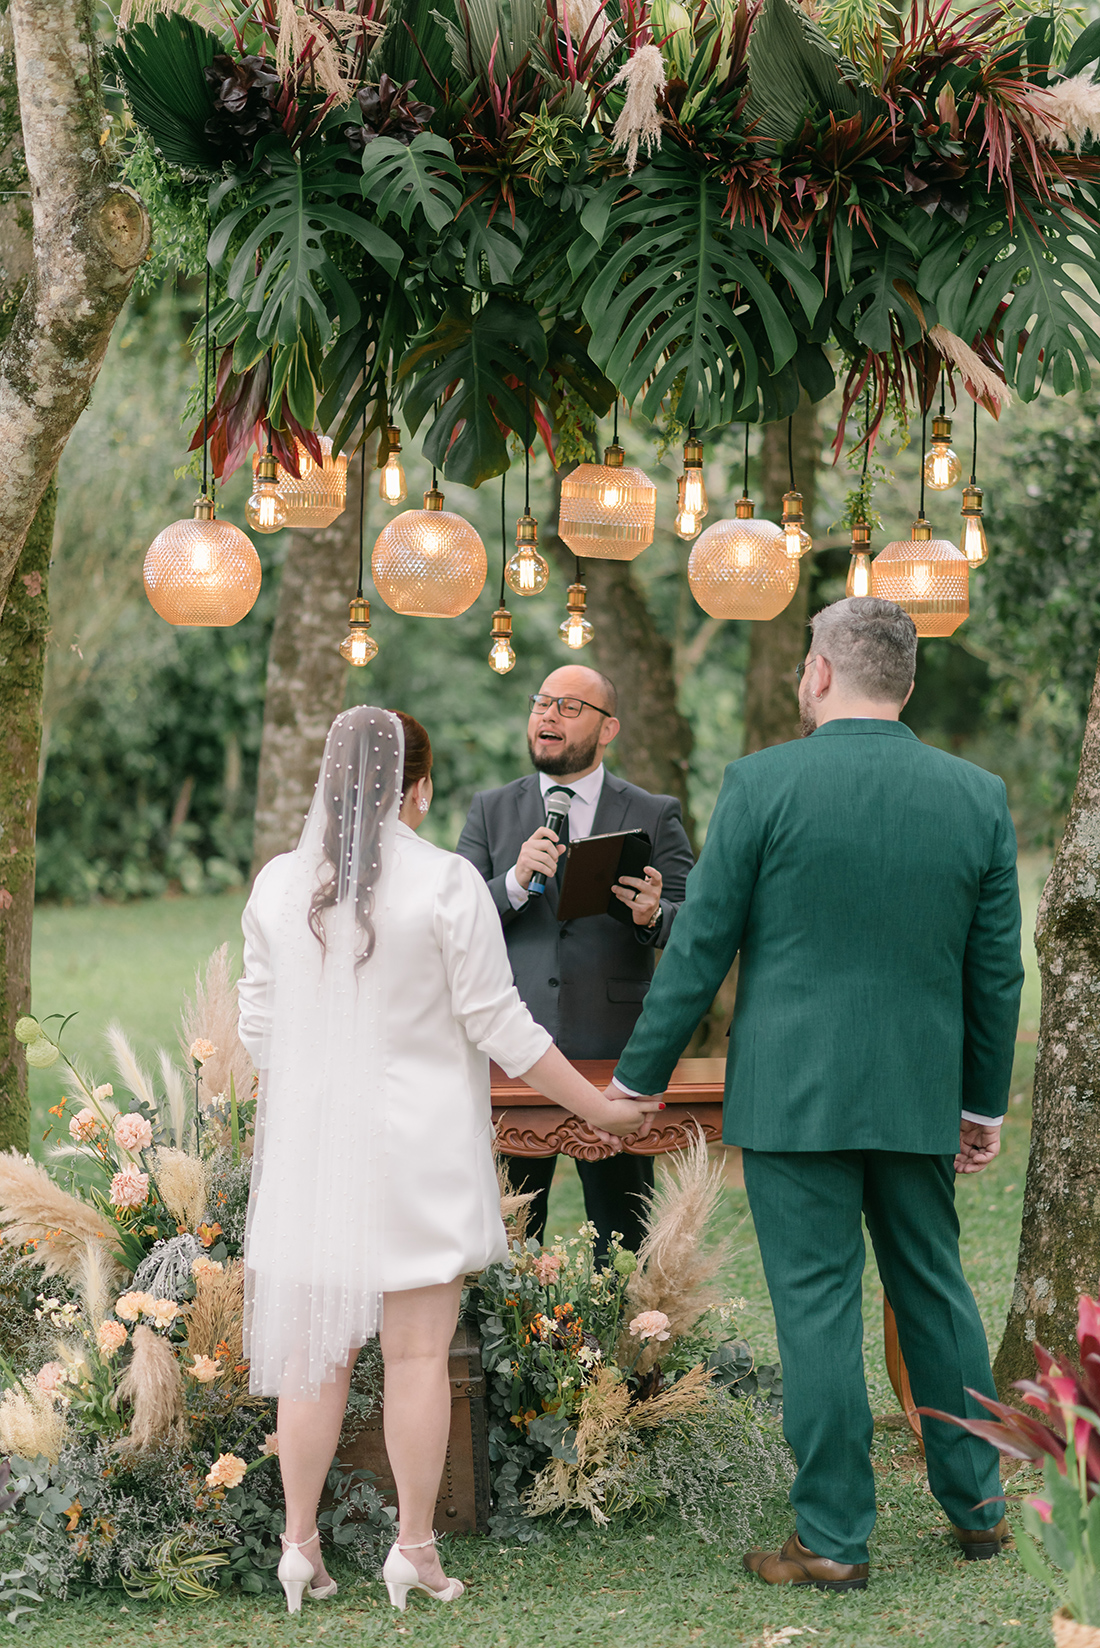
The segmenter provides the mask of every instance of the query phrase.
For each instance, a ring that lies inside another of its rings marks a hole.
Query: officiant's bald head
[[[579,777],[596,768],[619,730],[616,689],[609,678],[588,666],[566,664],[549,673],[536,693],[528,725],[528,747],[535,769],[556,777]]]

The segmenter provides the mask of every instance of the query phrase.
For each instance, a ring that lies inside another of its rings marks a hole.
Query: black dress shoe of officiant
[[[768,1552],[754,1550],[743,1554],[743,1566],[769,1584],[784,1585],[812,1585],[820,1590],[833,1591],[861,1590],[868,1588],[868,1563],[846,1564],[819,1556],[804,1547],[795,1532],[780,1550]]]
[[[1007,1520],[1003,1518],[994,1528],[986,1530],[968,1530],[952,1525],[951,1530],[966,1560],[988,1560],[1000,1554],[1012,1541],[1012,1534]]]

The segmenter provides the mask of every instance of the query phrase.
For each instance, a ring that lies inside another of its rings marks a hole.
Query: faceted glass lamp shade
[[[261,564],[251,541],[236,525],[213,517],[213,506],[207,498],[196,502],[194,518],[177,521],[158,534],[146,553],[143,572],[145,591],[157,614],[173,625],[197,627],[229,627],[239,622],[254,606],[261,584]]]
[[[718,521],[704,531],[695,542],[689,559],[688,577],[693,596],[705,613],[720,619],[768,620],[775,617],[788,605],[799,584],[800,561],[787,555],[782,534],[776,523],[752,518],[752,501],[743,498],[737,502],[737,519]]]
[[[425,494],[424,509],[404,511],[384,528],[372,549],[372,573],[378,596],[394,611],[411,616],[456,617],[470,607],[480,594],[487,576],[487,560],[483,542],[473,527],[458,515],[442,509],[443,495],[435,490]]]
[[[333,456],[331,438],[322,435],[323,462],[318,464],[299,440],[295,442],[298,457],[300,474],[296,478],[280,465],[277,472],[279,494],[285,507],[285,526],[293,528],[316,528],[328,526],[342,513],[346,505],[347,473],[347,457],[342,454]]]
[[[932,538],[927,521],[919,521],[914,524],[912,539],[889,542],[872,563],[872,595],[894,602],[913,618],[918,637],[939,637],[951,635],[969,614],[969,563],[959,549],[947,540]]]
[[[558,533],[577,557],[631,561],[652,542],[655,528],[656,487],[641,469],[623,464],[623,448],[614,445],[606,449],[604,464],[582,464],[562,482]]]

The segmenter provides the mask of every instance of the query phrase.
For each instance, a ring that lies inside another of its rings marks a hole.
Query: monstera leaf
[[[1085,268],[1100,259],[1100,228],[1078,217],[1062,216],[1030,202],[1027,215],[1020,209],[1011,228],[995,210],[970,219],[966,228],[931,255],[920,265],[920,293],[934,292],[940,322],[969,343],[993,328],[1000,334],[1004,377],[1026,403],[1034,399],[1049,374],[1056,395],[1091,386],[1091,364],[1100,354],[1100,301]]]
[[[436,234],[453,220],[463,200],[462,175],[455,161],[451,145],[444,139],[429,132],[421,132],[407,145],[382,135],[367,145],[364,151],[362,189],[364,196],[374,204],[380,220],[396,213],[405,231],[409,230],[418,211]]]
[[[451,480],[475,487],[509,469],[506,430],[522,434],[528,426],[528,413],[521,387],[528,380],[533,395],[546,402],[551,389],[544,371],[547,360],[547,341],[535,309],[499,295],[491,295],[477,313],[448,312],[428,336],[414,341],[400,368],[400,377],[413,376],[413,386],[406,394],[402,408],[414,433],[438,399],[454,386],[452,395],[444,401],[423,443],[423,454]]]
[[[335,169],[329,151],[318,144],[312,154],[295,155],[280,133],[257,146],[256,161],[270,167],[270,178],[252,192],[245,203],[220,218],[209,241],[208,257],[215,268],[227,260],[229,245],[238,227],[261,213],[232,259],[227,280],[228,297],[242,303],[254,322],[257,341],[264,346],[279,342],[291,350],[311,319],[322,347],[330,340],[336,315],[343,329],[357,321],[360,309],[352,288],[325,250],[326,235],[337,234],[351,237],[391,276],[397,276],[402,256],[399,246],[375,224],[338,203],[354,186],[353,178]],[[215,213],[223,198],[242,181],[234,177],[211,190],[211,212]]]
[[[135,119],[166,161],[184,170],[215,175],[221,168],[222,152],[209,140],[204,128],[214,113],[214,97],[203,72],[222,48],[216,37],[178,13],[156,16],[152,22],[135,24],[126,31],[124,43],[105,52],[106,61],[121,83]]]
[[[881,245],[860,247],[853,253],[851,269],[852,285],[837,310],[837,323],[874,353],[885,354],[891,350],[895,326],[905,348],[912,346],[939,318],[930,299],[924,307],[915,294],[918,272],[907,249],[891,239],[884,239]]]
[[[620,239],[587,290],[582,309],[594,333],[590,354],[625,397],[651,419],[678,378],[683,377],[676,416],[706,429],[725,426],[756,401],[759,372],[757,351],[736,309],[747,298],[757,309],[769,354],[767,371],[779,371],[796,353],[799,339],[775,288],[755,259],[767,262],[787,283],[810,321],[824,295],[807,259],[774,236],[766,239],[752,227],[724,222],[725,187],[669,149],[629,181],[613,179],[586,208],[581,223],[596,246]],[[573,260],[579,272],[584,253]]]

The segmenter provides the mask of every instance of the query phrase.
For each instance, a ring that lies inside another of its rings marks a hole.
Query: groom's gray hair
[[[812,652],[827,658],[847,689],[877,703],[902,704],[914,680],[918,636],[911,618],[895,603],[872,597],[848,597],[821,610],[812,618]]]

